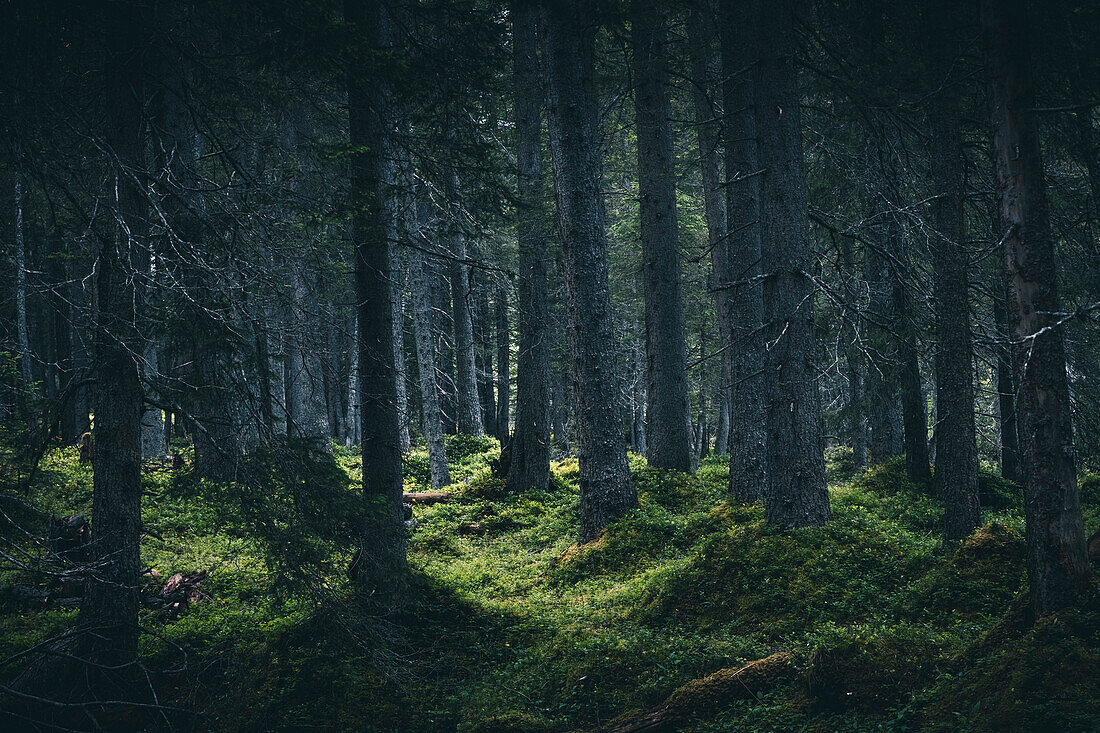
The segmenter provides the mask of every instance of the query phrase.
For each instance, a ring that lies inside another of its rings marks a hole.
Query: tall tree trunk
[[[29,398],[34,388],[31,350],[29,336],[27,312],[27,279],[26,250],[24,230],[24,207],[22,182],[17,172],[14,185],[15,227],[15,264],[16,268],[15,279],[17,341],[19,353],[19,363],[23,389]]]
[[[106,115],[104,137],[115,166],[114,231],[102,235],[97,267],[97,317],[94,323],[95,345],[95,449],[93,463],[92,543],[89,556],[97,561],[96,571],[88,576],[79,616],[82,655],[96,666],[89,673],[111,687],[96,692],[109,694],[112,700],[133,693],[123,680],[137,658],[141,520],[141,440],[142,391],[137,361],[141,346],[136,324],[139,297],[132,268],[147,249],[134,238],[145,228],[142,184],[133,178],[143,170],[144,93],[142,47],[145,42],[141,10],[128,3],[109,3],[106,7],[108,53],[105,58]]]
[[[1005,270],[1010,296],[1009,305],[1017,383],[1019,427],[1023,464],[1030,606],[1035,617],[1071,604],[1090,577],[1075,468],[1071,411],[1062,332],[1058,322],[1060,308],[1057,275],[1031,81],[1025,3],[1021,0],[983,0],[981,10],[992,113],[998,189],[1005,253]]]
[[[721,383],[717,393],[718,421],[715,440],[715,454],[727,454],[730,425],[729,385],[732,380],[731,320],[728,285],[731,280],[729,265],[726,210],[720,186],[721,181],[718,121],[710,97],[712,87],[708,67],[713,51],[713,33],[702,8],[693,5],[688,11],[687,27],[697,141],[711,264],[710,287],[714,290],[717,321],[721,351]]]
[[[396,375],[395,382],[397,406],[399,419],[399,443],[402,454],[408,454],[411,450],[411,445],[406,365],[404,343],[404,304],[407,274],[405,264],[405,252],[408,248],[403,246],[410,236],[404,229],[404,221],[396,207],[397,197],[391,194],[390,203],[393,209],[390,217],[396,236],[390,238],[391,243],[399,238],[402,246],[398,248],[391,245],[392,324],[392,337]]]
[[[496,435],[496,409],[494,389],[492,340],[491,335],[492,323],[490,319],[489,288],[488,280],[483,271],[471,272],[471,289],[476,305],[474,322],[475,350],[478,391],[483,427],[488,435]]]
[[[931,214],[935,231],[932,235],[933,290],[937,339],[936,384],[939,423],[936,431],[937,453],[934,488],[945,504],[944,541],[950,543],[965,539],[980,523],[977,480],[977,457],[973,378],[973,353],[968,294],[968,257],[965,240],[964,185],[964,165],[957,90],[950,76],[959,50],[953,38],[958,31],[952,0],[942,0],[932,5],[929,26],[928,59],[935,89],[930,98],[929,120],[931,125],[933,198]]]
[[[655,0],[632,0],[631,23],[634,66],[642,263],[646,324],[648,445],[647,459],[652,466],[690,472],[695,464],[693,453],[677,219],[673,144],[668,86],[666,13]]]
[[[607,246],[600,180],[599,120],[594,85],[594,67],[596,19],[592,7],[584,0],[545,3],[545,47],[548,94],[548,119],[560,234],[569,307],[570,338],[572,350],[580,499],[580,540],[584,543],[597,537],[605,527],[635,507],[637,500],[629,470],[620,421],[621,411],[613,363],[614,325],[610,306]]]
[[[160,407],[147,406],[143,411],[141,422],[141,432],[142,458],[148,460],[166,460],[167,446],[165,439],[163,411]],[[147,338],[145,343],[141,362],[143,375],[143,388],[147,394],[155,395],[155,382],[159,369],[158,352],[156,339]]]
[[[494,301],[495,315],[495,340],[497,353],[496,364],[496,388],[497,392],[495,421],[497,430],[496,436],[503,446],[507,444],[509,436],[510,418],[510,336],[509,329],[507,291],[501,286],[496,289]]]
[[[858,305],[861,300],[859,292],[851,285],[857,282],[857,274],[851,240],[846,237],[840,243],[842,271],[842,277],[846,283],[845,292],[852,306],[846,307],[846,318],[851,324],[849,331],[851,340],[847,347],[845,356],[848,382],[848,397],[847,412],[849,436],[853,454],[853,466],[857,471],[867,466],[866,422],[864,411],[863,386],[864,382],[864,361],[860,340],[861,336],[858,324]]]
[[[455,374],[455,358],[453,344],[453,310],[450,292],[450,279],[445,270],[449,271],[449,261],[441,258],[437,261],[427,260],[427,266],[432,270],[432,290],[433,318],[437,325],[434,331],[438,355],[438,377],[444,433],[451,434],[457,433],[457,408]],[[438,221],[434,223],[438,229]]]
[[[445,444],[436,359],[436,320],[433,316],[431,298],[432,282],[434,274],[422,250],[431,246],[421,228],[427,226],[426,205],[418,196],[414,208],[417,227],[409,233],[415,233],[417,246],[409,249],[409,266],[411,275],[410,300],[413,313],[413,323],[422,407],[422,429],[428,446],[431,487],[434,491],[438,491],[451,482]]]
[[[999,463],[1002,477],[1017,482],[1021,481],[1018,427],[1010,334],[1005,298],[1002,294],[1005,290],[1003,280],[995,285],[993,313],[998,341],[996,348],[996,384],[998,395],[999,421],[998,447]]]
[[[760,166],[758,156],[756,115],[754,107],[753,36],[756,29],[751,10],[753,3],[734,0],[721,0],[720,39],[722,61],[727,223],[726,237],[729,280],[717,286],[728,289],[731,371],[728,387],[730,394],[730,494],[737,501],[757,501],[762,499],[766,483],[767,447],[765,385],[762,367],[765,356],[762,327],[764,310],[761,261]]]
[[[467,248],[462,222],[463,216],[459,202],[459,184],[457,174],[453,170],[446,178],[445,191],[449,207],[447,249],[450,255],[450,277],[454,334],[454,349],[456,373],[457,429],[459,433],[480,436],[484,434],[478,390],[472,311],[470,301],[470,269],[467,263]]]
[[[296,255],[291,262],[291,293],[290,330],[287,335],[286,352],[286,379],[288,426],[288,437],[302,439],[316,449],[327,452],[331,451],[329,414],[324,385],[323,343],[320,338],[321,328],[320,310],[316,292],[317,288],[304,257]],[[300,162],[292,174],[290,186],[300,200],[306,200],[310,156],[308,128],[308,111],[300,104],[296,104],[288,114],[286,135],[288,151]]]
[[[377,67],[388,51],[386,33],[387,17],[382,4],[367,0],[345,0],[345,17],[353,31],[354,44],[347,71],[350,145],[357,153],[351,163],[351,192],[353,200],[352,234],[354,245],[363,448],[362,471],[366,511],[363,524],[357,578],[363,596],[379,604],[394,602],[403,594],[407,567],[402,488],[402,471],[396,379],[396,359],[393,346],[393,314],[391,278],[391,243],[388,237],[385,168],[389,92]]]
[[[807,274],[813,268],[802,152],[798,91],[794,59],[795,47],[793,2],[781,0],[759,15],[759,59],[754,71],[755,108],[762,176],[763,256],[765,320],[769,346],[766,359],[767,405],[767,490],[764,496],[766,521],[783,529],[824,524],[831,515],[824,471],[822,426],[814,328],[814,285]]]
[[[529,0],[512,0],[514,62],[513,71],[517,151],[517,224],[520,270],[518,284],[517,315],[518,337],[515,428],[508,447],[508,489],[513,492],[530,490],[542,492],[547,490],[549,478],[550,421],[550,356],[549,311],[547,284],[547,214],[545,210],[542,165],[541,95],[543,88],[539,78],[536,31],[538,20],[537,6]]]

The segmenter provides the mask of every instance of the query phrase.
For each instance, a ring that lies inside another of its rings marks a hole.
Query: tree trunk
[[[101,564],[88,577],[80,609],[81,655],[96,665],[119,668],[109,672],[101,666],[92,669],[95,678],[124,677],[137,658],[141,519],[141,438],[142,392],[137,361],[141,346],[136,324],[139,297],[130,263],[140,262],[144,246],[133,238],[145,228],[142,184],[130,177],[143,170],[144,93],[141,48],[145,40],[141,12],[125,2],[107,5],[108,52],[105,57],[106,125],[104,140],[117,164],[115,170],[114,231],[102,235],[97,267],[97,317],[95,321],[95,448],[93,462],[92,544],[89,556]],[[124,684],[118,689],[109,689],[110,698],[131,692]]]
[[[414,230],[417,247],[409,249],[409,266],[411,274],[410,301],[413,313],[413,321],[423,418],[422,428],[428,447],[431,485],[433,491],[438,491],[451,482],[445,445],[436,360],[436,320],[433,316],[431,298],[432,281],[434,274],[422,249],[431,246],[421,229],[427,225],[425,204],[418,199],[415,204],[418,227]]]
[[[727,222],[728,281],[718,285],[728,290],[731,365],[730,384],[730,494],[737,501],[757,501],[762,499],[766,483],[767,447],[765,385],[762,367],[765,356],[762,327],[764,308],[761,274],[760,164],[758,157],[756,114],[754,109],[753,34],[756,30],[749,1],[721,0],[720,39],[722,60]]]
[[[146,460],[157,460],[162,461],[166,459],[167,447],[165,437],[162,407],[147,406],[143,411],[141,422],[141,432],[142,458]],[[155,395],[154,381],[158,372],[158,354],[157,343],[156,339],[148,338],[145,343],[141,363],[144,376],[143,387],[147,394]]]
[[[465,236],[462,225],[462,213],[458,198],[459,188],[457,173],[452,171],[447,177],[445,191],[449,207],[447,227],[448,252],[450,256],[450,277],[454,334],[454,350],[456,371],[457,429],[458,433],[480,436],[485,434],[478,392],[473,322],[470,300],[470,277]]]
[[[350,37],[356,40],[347,72],[350,145],[357,152],[351,162],[352,232],[354,246],[363,449],[362,454],[363,487],[367,510],[362,529],[360,560],[356,579],[364,597],[381,606],[396,601],[403,595],[407,567],[402,488],[402,472],[393,329],[391,270],[392,257],[386,217],[386,197],[391,194],[385,180],[385,144],[389,127],[388,113],[389,91],[381,81],[387,77],[375,69],[386,54],[386,17],[382,5],[368,0],[345,0],[345,17],[354,32]]]
[[[392,195],[388,198],[392,209],[388,217],[395,236],[389,238],[391,242],[398,241],[402,244],[400,248],[391,245],[392,329],[392,339],[396,373],[395,382],[399,427],[398,439],[401,453],[408,454],[411,450],[411,445],[406,365],[404,343],[404,304],[407,274],[405,264],[405,253],[408,248],[403,245],[410,239],[409,235],[405,230],[404,221],[397,207],[397,197]],[[396,188],[400,181],[394,181],[391,185]]]
[[[1057,272],[1031,82],[1025,4],[1020,0],[983,0],[981,9],[994,134],[998,193],[1005,251],[1005,271],[1010,295],[1009,306],[1017,384],[1020,441],[1023,454],[1024,489],[1031,611],[1037,616],[1071,605],[1090,575],[1076,478],[1071,411],[1062,331],[1058,323],[1060,309]]]
[[[1000,294],[1004,292],[1003,281],[995,285],[993,313],[998,341],[996,347],[996,359],[995,363],[999,413],[998,454],[1001,473],[1004,478],[1017,482],[1021,481],[1018,428],[1009,323],[1005,298]]]
[[[764,496],[766,521],[783,528],[822,525],[829,519],[830,510],[824,470],[822,427],[814,328],[814,285],[807,274],[813,269],[802,153],[798,90],[794,60],[795,44],[793,2],[781,0],[759,15],[759,59],[754,72],[755,107],[762,181],[764,301],[768,349],[766,360],[767,406],[767,490]]]
[[[645,311],[647,368],[648,462],[654,467],[691,471],[695,462],[693,452],[677,220],[673,144],[668,86],[666,13],[655,0],[636,0],[630,4],[634,67],[641,240]]]
[[[853,454],[853,466],[857,471],[867,466],[866,424],[863,395],[864,373],[863,353],[860,342],[861,336],[858,320],[859,316],[858,307],[860,300],[859,293],[852,285],[857,282],[857,274],[851,240],[845,236],[840,245],[841,263],[843,269],[841,275],[846,284],[845,292],[850,304],[846,308],[845,318],[851,323],[847,328],[851,338],[845,354],[848,383],[848,397],[847,412],[849,436]]]
[[[491,346],[491,328],[488,280],[484,271],[477,270],[471,273],[471,290],[476,306],[474,310],[474,319],[475,357],[479,402],[483,427],[486,434],[496,435],[496,411],[493,370],[493,354]]]
[[[711,86],[708,67],[713,50],[713,33],[701,8],[694,6],[688,10],[687,28],[695,119],[702,188],[711,264],[710,286],[714,291],[718,330],[721,350],[721,379],[716,402],[718,413],[714,452],[720,455],[728,453],[729,415],[729,385],[732,380],[731,321],[728,284],[732,279],[729,268],[726,209],[720,189],[719,134],[718,121],[710,98]]]
[[[496,386],[497,392],[495,421],[497,430],[497,437],[503,447],[508,443],[510,424],[510,347],[507,292],[501,285],[496,291],[494,302],[495,312],[495,340],[497,352],[496,365]]]
[[[935,230],[931,236],[934,308],[938,346],[936,365],[936,387],[939,423],[936,431],[937,449],[934,488],[945,504],[944,540],[948,543],[964,540],[980,523],[977,480],[977,457],[973,378],[973,353],[968,294],[968,255],[965,242],[964,166],[957,91],[950,74],[959,50],[953,39],[958,30],[951,0],[942,0],[932,6],[929,32],[928,59],[935,91],[931,94],[929,111],[933,189],[932,219]]]
[[[570,339],[572,350],[580,499],[580,540],[584,543],[597,537],[607,525],[629,512],[638,503],[629,471],[620,422],[621,412],[613,363],[614,325],[610,306],[607,246],[600,182],[599,120],[594,85],[594,68],[596,17],[590,5],[584,0],[545,3],[545,47],[548,90],[548,119],[569,312]]]
[[[15,259],[16,271],[15,275],[16,319],[20,374],[22,379],[22,385],[26,397],[30,397],[34,388],[31,351],[28,326],[26,297],[27,285],[26,249],[24,231],[24,208],[22,183],[18,173],[16,173],[14,186],[15,226]]]
[[[508,487],[511,492],[547,490],[549,478],[550,418],[550,356],[549,311],[547,284],[547,214],[545,210],[542,168],[541,94],[543,90],[539,77],[536,33],[538,14],[535,4],[526,0],[513,0],[512,7],[514,62],[514,83],[517,153],[517,234],[520,266],[517,307],[518,338],[515,429],[508,446]]]

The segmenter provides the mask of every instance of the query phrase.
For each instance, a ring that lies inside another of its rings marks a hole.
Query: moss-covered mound
[[[262,452],[249,460],[255,479],[247,486],[214,486],[190,480],[187,469],[147,473],[143,562],[165,578],[176,572],[206,571],[202,599],[175,615],[151,607],[143,612],[143,655],[163,702],[200,713],[174,724],[224,731],[329,730],[502,732],[587,730],[651,719],[684,731],[1096,730],[1100,616],[1095,585],[1076,607],[1029,626],[1022,611],[1025,588],[1023,522],[1016,486],[982,470],[984,525],[955,549],[942,548],[943,509],[935,495],[908,481],[898,459],[853,475],[850,452],[834,450],[830,460],[832,519],[826,527],[783,533],[766,527],[760,507],[729,502],[726,458],[708,457],[693,476],[650,469],[639,455],[629,456],[640,507],[588,545],[576,544],[577,464],[573,457],[554,463],[550,488],[543,494],[511,495],[492,469],[500,449],[494,438],[449,438],[452,501],[413,508],[418,522],[407,544],[412,575],[404,606],[386,614],[359,605],[343,575],[354,544],[360,455],[337,448],[331,457]],[[19,673],[19,652],[69,628],[76,610],[54,601],[52,581],[15,569],[0,576],[0,685]],[[91,473],[69,450],[50,453],[24,507],[29,524],[44,531],[50,517],[89,512]],[[418,445],[405,460],[406,491],[428,491],[427,451]],[[1100,496],[1088,476],[1081,481],[1087,531],[1100,528]]]

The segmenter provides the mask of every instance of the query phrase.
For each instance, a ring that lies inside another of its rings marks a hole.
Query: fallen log
[[[653,733],[676,730],[688,721],[707,716],[732,701],[757,695],[793,674],[793,655],[788,652],[781,652],[750,662],[742,667],[721,669],[701,679],[692,680],[676,690],[661,704],[647,711],[625,713],[600,729],[606,733]]]
[[[423,504],[428,505],[448,502],[453,498],[453,494],[444,492],[412,492],[403,494],[403,501],[409,504]]]

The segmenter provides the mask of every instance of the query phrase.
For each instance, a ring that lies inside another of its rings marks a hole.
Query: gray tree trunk
[[[798,91],[796,82],[794,17],[792,0],[779,0],[759,15],[759,58],[754,75],[755,107],[762,181],[764,300],[769,348],[766,356],[767,408],[767,490],[764,496],[766,521],[783,528],[819,525],[828,521],[830,510],[824,470],[822,426],[814,328],[814,285],[807,275],[813,268],[802,152]]]
[[[350,144],[357,153],[351,161],[352,231],[354,245],[363,448],[362,453],[363,487],[367,510],[363,523],[357,578],[363,596],[380,605],[398,602],[404,591],[407,567],[402,488],[402,471],[396,379],[396,359],[393,346],[393,314],[391,278],[391,251],[386,213],[386,197],[392,194],[385,182],[385,144],[390,127],[388,115],[389,93],[375,67],[386,54],[386,12],[381,4],[364,0],[345,0],[344,14],[361,46],[350,58],[347,76]]]
[[[666,13],[655,0],[635,0],[631,4],[631,21],[634,67],[641,238],[646,330],[648,443],[647,459],[652,466],[690,472],[695,464],[693,452],[677,218],[673,144],[668,84]]]
[[[499,286],[496,290],[494,299],[496,359],[496,408],[495,423],[497,431],[496,436],[503,447],[508,442],[511,418],[510,413],[510,331],[509,326],[507,292],[503,286]]]
[[[544,89],[539,77],[536,33],[538,14],[535,4],[524,0],[515,0],[512,5],[514,63],[513,70],[517,151],[517,234],[520,266],[517,306],[518,345],[516,372],[516,403],[515,428],[508,446],[508,489],[513,492],[547,490],[549,478],[550,432],[550,345],[547,279],[547,214],[545,210],[542,165],[541,96]]]
[[[410,294],[422,406],[422,429],[428,446],[431,485],[434,492],[451,483],[445,445],[436,360],[436,320],[433,316],[431,299],[432,281],[434,274],[423,251],[431,245],[418,227],[415,231],[417,248],[409,249],[409,266],[411,275]],[[426,207],[418,200],[415,207],[418,225],[426,226]]]
[[[995,287],[993,312],[998,341],[996,348],[996,383],[998,395],[999,420],[998,443],[999,466],[1003,477],[1016,482],[1021,481],[1017,412],[1008,317],[1005,298],[998,291],[1004,292],[1003,282],[999,282]]]
[[[392,336],[396,374],[395,386],[399,421],[399,443],[402,454],[408,454],[411,449],[407,378],[404,343],[404,305],[407,275],[405,263],[406,242],[411,238],[406,229],[402,212],[397,210],[397,195],[390,195],[390,202],[393,207],[390,218],[393,223],[394,236],[390,242],[399,242],[400,246],[391,246],[391,284],[393,291],[392,296]]]
[[[157,460],[162,461],[166,459],[167,447],[165,436],[163,412],[160,407],[147,406],[142,415],[141,422],[141,432],[142,458],[146,460]],[[147,394],[153,394],[153,385],[158,373],[158,352],[156,340],[150,338],[145,341],[141,363],[143,375],[143,388]]]
[[[739,501],[761,500],[766,485],[767,445],[765,386],[763,368],[765,356],[762,327],[764,310],[761,259],[760,165],[758,158],[752,50],[755,27],[750,11],[752,3],[735,0],[721,0],[720,24],[723,88],[727,226],[726,238],[730,279],[721,286],[728,290],[731,367],[729,384],[731,425],[729,440],[731,497]]]
[[[580,499],[580,539],[583,543],[594,539],[611,523],[636,507],[637,500],[629,469],[620,421],[622,415],[613,363],[614,327],[610,305],[607,247],[600,180],[601,174],[598,112],[594,84],[596,14],[586,0],[571,0],[545,4],[545,53],[547,74],[549,131],[569,312],[570,339],[572,351]]]
[[[1009,305],[1017,383],[1019,427],[1023,461],[1028,573],[1031,610],[1036,617],[1071,604],[1090,578],[1075,466],[1071,409],[1062,331],[1058,324],[1060,308],[1054,245],[1051,233],[1042,160],[1032,92],[1025,3],[1020,0],[983,0],[981,7],[993,125],[998,191],[1005,251],[1005,273],[1010,295]]]
[[[974,407],[972,331],[969,316],[969,270],[965,238],[963,147],[959,116],[959,100],[951,70],[956,61],[959,47],[953,40],[959,29],[951,0],[942,0],[931,7],[928,47],[928,59],[935,86],[930,99],[929,119],[931,128],[933,200],[931,210],[934,231],[931,236],[934,305],[937,341],[936,384],[939,423],[936,430],[937,454],[934,489],[945,503],[944,541],[950,543],[964,540],[980,523],[978,502],[976,433]]]
[[[697,141],[711,264],[710,286],[714,292],[721,351],[721,379],[716,402],[718,413],[714,452],[720,455],[727,454],[730,425],[729,386],[732,380],[731,320],[728,285],[732,279],[729,268],[726,209],[720,185],[719,121],[710,98],[712,86],[708,67],[712,56],[714,35],[701,8],[694,6],[688,10],[687,27]]]
[[[473,322],[470,300],[470,277],[465,236],[462,221],[463,216],[459,202],[459,186],[457,174],[453,171],[447,176],[445,189],[449,207],[447,239],[447,250],[451,257],[450,273],[454,335],[454,349],[456,372],[457,429],[459,433],[480,436],[485,434],[478,392]]]
[[[22,181],[16,173],[14,186],[15,226],[15,264],[16,268],[15,279],[17,341],[19,350],[20,372],[24,389],[29,397],[34,387],[31,351],[29,337],[26,297],[27,285],[26,249],[24,231],[24,210]]]

